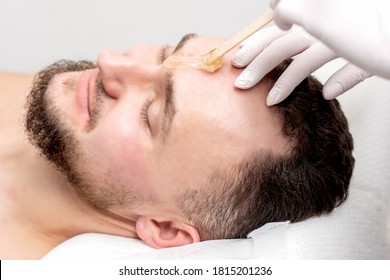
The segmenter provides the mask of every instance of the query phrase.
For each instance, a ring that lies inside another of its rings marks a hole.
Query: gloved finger
[[[307,77],[322,66],[328,62],[336,58],[336,54],[330,49],[322,43],[316,43],[304,52],[296,56],[291,63],[275,83],[273,87],[270,91],[267,98],[267,105],[271,106],[281,102],[288,97],[293,90],[297,86]]]
[[[252,87],[256,84],[269,72],[284,60],[289,58],[302,52],[306,49],[309,48],[312,43],[305,33],[300,34],[294,33],[288,33],[288,34],[275,40],[252,61],[236,79],[234,85],[239,88],[243,89],[247,89]]]
[[[297,0],[294,1],[284,0],[280,3],[279,4],[280,0],[271,1],[273,0],[270,1],[270,6],[273,10],[273,20],[280,29],[284,30],[288,30],[292,27],[294,23],[299,23],[296,18],[300,19],[298,15],[300,6],[296,2]],[[298,9],[296,8],[299,7]]]
[[[336,72],[328,79],[323,88],[323,95],[325,99],[329,100],[333,99],[342,94],[367,78],[371,77],[372,75],[366,71],[348,62],[346,65]]]
[[[240,68],[247,66],[250,62],[254,60],[256,56],[260,53],[266,48],[267,48],[269,44],[278,38],[287,33],[281,30],[275,26],[272,27],[266,28],[259,31],[247,39],[242,43],[242,47],[233,56],[231,61],[234,66]]]

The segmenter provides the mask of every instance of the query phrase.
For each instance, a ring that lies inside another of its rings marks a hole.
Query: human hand
[[[274,21],[281,28],[285,30],[290,28],[294,24],[301,26],[309,33],[331,48],[340,56],[370,73],[390,79],[390,57],[389,53],[390,45],[390,14],[387,0],[329,0],[325,1],[321,0],[270,0],[270,5],[274,12]]]
[[[288,31],[283,31],[274,26],[260,31],[245,41],[241,49],[233,56],[232,61],[233,65],[237,67],[247,67],[235,81],[235,86],[239,88],[246,89],[252,87],[264,77],[269,72],[284,60],[295,56],[293,61],[276,82],[267,97],[267,105],[270,106],[278,103],[284,100],[302,80],[326,63],[338,57],[332,50],[298,27],[294,27]],[[348,64],[333,75],[325,84],[323,89],[324,97],[330,99],[335,97],[352,87],[370,75],[352,64]]]

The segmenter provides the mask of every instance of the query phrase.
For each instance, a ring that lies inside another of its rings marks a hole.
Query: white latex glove
[[[350,62],[375,75],[390,79],[390,7],[388,0],[274,0],[270,0],[270,5],[274,10],[274,20],[281,29],[288,29],[294,24],[301,26],[312,35],[320,40],[332,49],[340,56],[346,59]]]
[[[274,20],[282,29],[289,29],[294,22],[300,25],[333,49],[335,53],[311,37],[305,45],[301,43],[298,47],[293,45],[302,39],[283,39],[286,35],[275,30],[271,31],[262,30],[247,41],[244,46],[233,58],[232,63],[238,67],[245,67],[249,65],[236,80],[235,86],[241,88],[249,88],[256,84],[265,74],[290,54],[298,54],[299,61],[293,63],[277,82],[268,96],[267,104],[272,105],[284,100],[290,93],[305,77],[330,60],[328,52],[333,52],[333,58],[341,56],[352,62],[346,65],[329,78],[323,89],[323,94],[326,99],[332,99],[343,93],[373,74],[390,79],[390,18],[383,16],[385,12],[389,13],[390,9],[385,9],[385,0],[270,0],[271,7],[274,8]],[[293,29],[289,32],[296,33],[297,29]]]
[[[270,106],[278,103],[284,100],[293,90],[297,85],[313,72],[328,62],[338,57],[332,50],[300,28],[294,27],[288,31],[282,31],[277,26],[273,26],[261,30],[246,40],[240,50],[233,56],[232,61],[233,65],[237,67],[247,67],[235,81],[235,86],[239,88],[246,89],[251,87],[258,83],[263,77],[280,63],[286,59],[294,57],[293,61],[276,82],[267,97],[267,105]],[[331,99],[352,87],[369,76],[369,74],[355,66],[348,64],[332,76],[325,84],[323,89],[325,98]],[[352,76],[346,75],[346,72]]]

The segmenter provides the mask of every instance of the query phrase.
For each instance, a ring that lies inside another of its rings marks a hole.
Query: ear
[[[179,222],[167,221],[155,219],[148,217],[141,216],[137,219],[136,224],[136,231],[140,239],[141,239],[149,246],[157,249],[171,247],[180,246],[193,243],[200,241],[198,230],[193,226],[185,223]]]

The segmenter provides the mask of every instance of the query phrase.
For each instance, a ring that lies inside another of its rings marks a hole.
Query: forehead
[[[264,79],[258,83],[255,87],[247,90],[242,90],[234,87],[234,81],[242,70],[232,66],[231,61],[231,57],[238,49],[237,47],[225,55],[223,65],[218,71],[211,73],[201,69],[195,69],[187,68],[175,70],[175,85],[177,88],[177,98],[183,97],[183,102],[187,99],[184,97],[190,95],[191,102],[197,102],[197,106],[191,106],[195,109],[198,108],[205,112],[207,107],[212,112],[211,108],[217,109],[221,115],[227,117],[230,112],[232,117],[236,117],[275,119],[275,108],[266,106],[266,98],[271,86],[271,81]],[[185,53],[204,54],[217,47],[224,42],[225,39],[216,38],[194,37],[188,41],[180,51]]]
[[[212,154],[216,161],[230,158],[240,160],[245,156],[260,149],[273,150],[278,150],[282,147],[281,124],[276,114],[275,109],[267,107],[265,102],[270,86],[267,81],[263,81],[253,88],[245,91],[235,88],[233,84],[241,70],[233,67],[230,62],[231,56],[236,50],[225,55],[224,63],[221,69],[212,73],[200,69],[180,68],[174,70],[174,85],[177,108],[177,116],[172,128],[171,144],[175,147],[183,149],[182,156],[190,150],[193,158],[197,152],[198,163],[203,161],[199,157],[208,157]],[[204,54],[223,43],[223,39],[195,37],[189,40],[179,52],[199,54]]]
[[[180,49],[180,52],[186,52],[190,50],[192,52],[190,53],[199,54],[205,54],[214,49],[223,43],[226,39],[222,38],[210,37],[204,37],[198,36],[194,34],[186,34],[182,39],[178,45]]]

